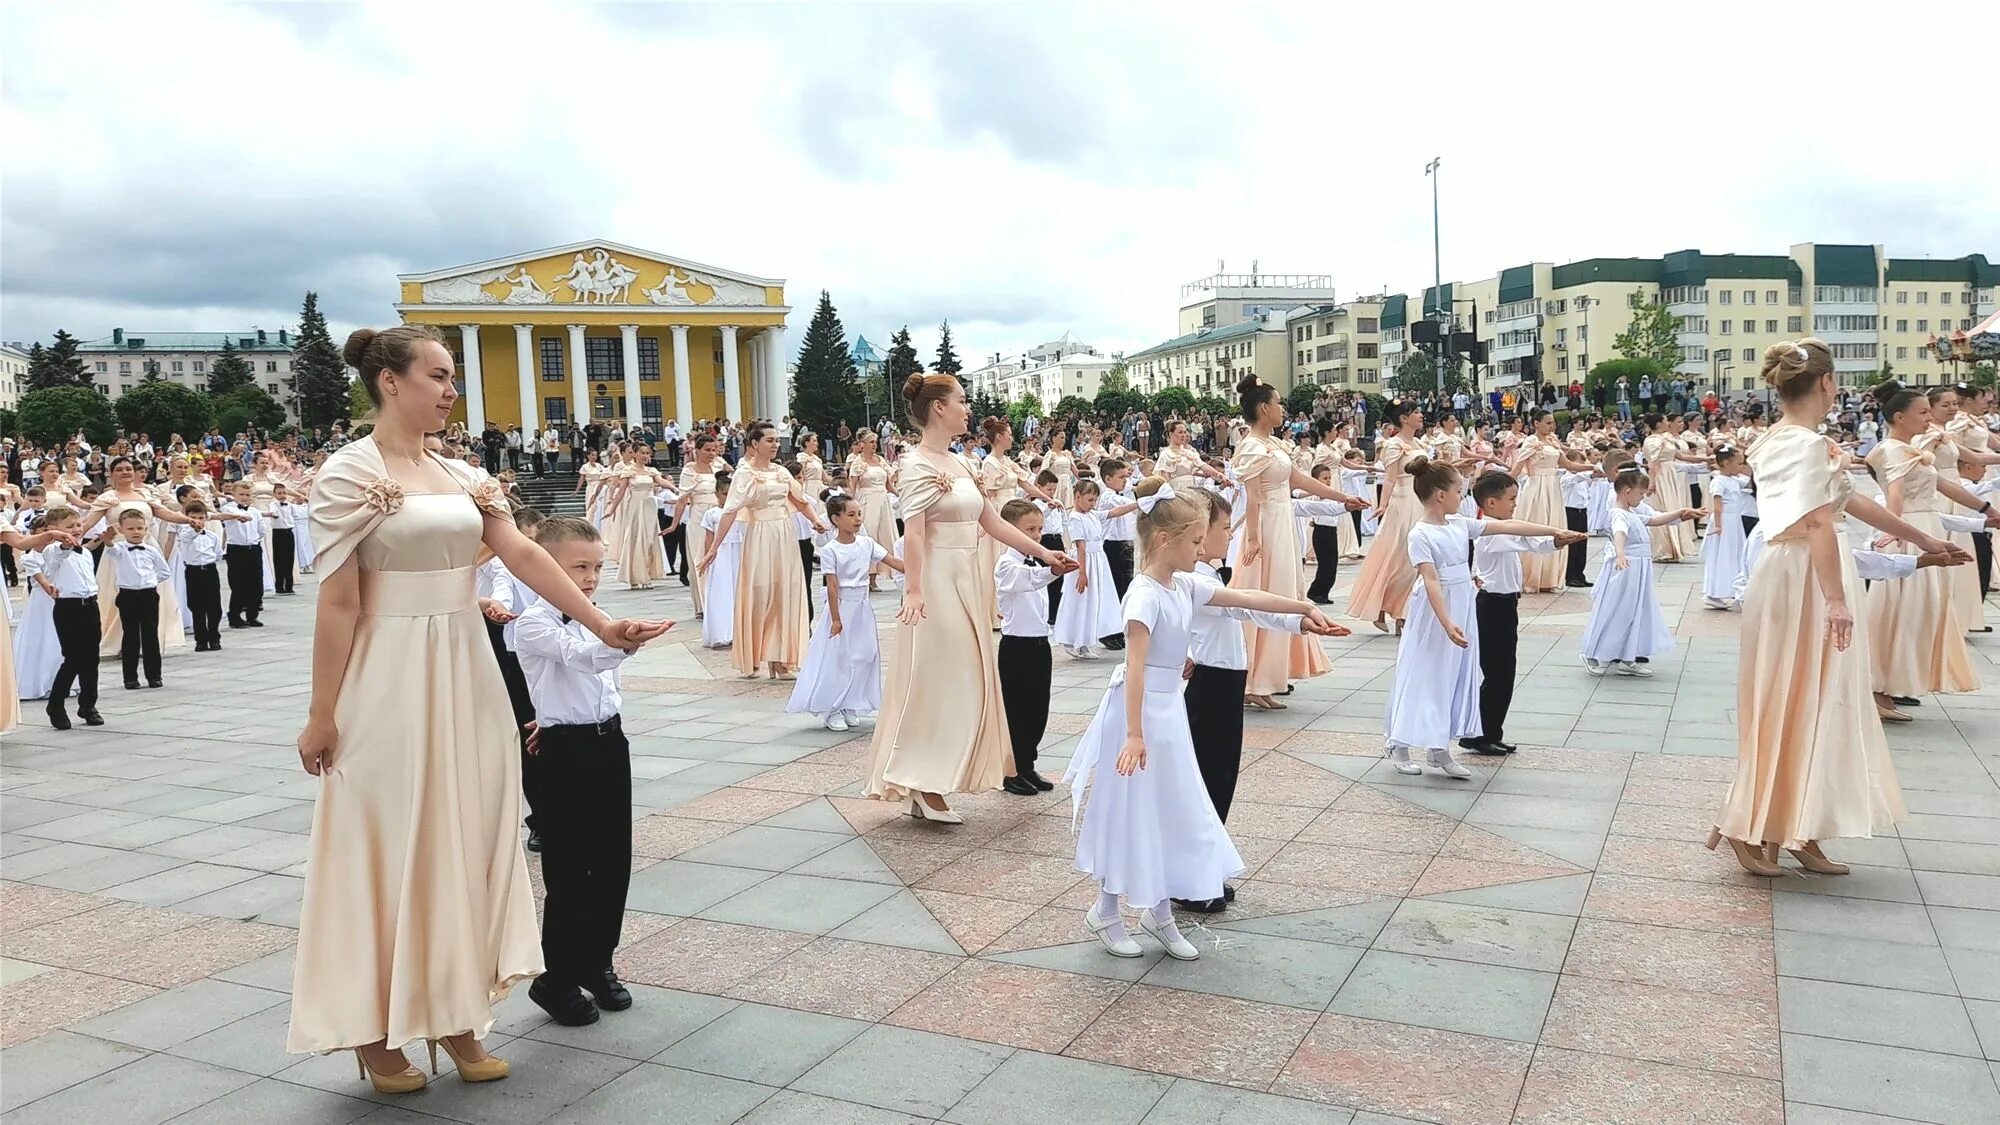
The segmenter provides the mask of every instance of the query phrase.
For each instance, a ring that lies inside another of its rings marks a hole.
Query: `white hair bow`
[[[1174,499],[1176,495],[1170,485],[1163,484],[1158,491],[1148,496],[1138,498],[1136,502],[1141,512],[1149,515],[1157,504],[1164,501]]]
[[[1810,357],[1808,350],[1801,345],[1795,345],[1795,350],[1800,361],[1805,362],[1810,362]]]

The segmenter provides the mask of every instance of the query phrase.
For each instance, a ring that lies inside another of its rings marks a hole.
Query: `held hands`
[[[1828,602],[1826,612],[1826,634],[1838,651],[1846,651],[1852,640],[1854,620],[1844,601],[1837,600]]]
[[[1587,541],[1589,535],[1585,532],[1563,530],[1556,533],[1554,537],[1555,544],[1559,547],[1565,547]]]
[[[1954,548],[1946,551],[1924,551],[1917,557],[1916,568],[1962,565],[1969,560],[1969,555],[1961,549]]]
[[[1461,628],[1454,623],[1445,623],[1445,631],[1448,638],[1456,647],[1463,649],[1469,647],[1469,641]]]
[[[1046,552],[1042,559],[1054,573],[1056,577],[1061,577],[1078,569],[1079,565],[1075,559],[1063,552]]]
[[[658,621],[648,621],[631,619],[616,619],[607,621],[597,631],[597,635],[607,646],[631,653],[672,629],[676,623],[672,620]]]
[[[1329,619],[1316,607],[1302,615],[1301,632],[1308,635],[1337,637],[1351,635],[1351,630]]]
[[[1681,519],[1698,523],[1706,521],[1708,514],[1707,509],[1689,508],[1680,509],[1679,515]]]
[[[1142,738],[1128,733],[1115,764],[1116,771],[1122,776],[1131,776],[1134,772],[1145,769],[1146,751]]]
[[[297,747],[302,766],[309,775],[320,776],[331,769],[331,760],[337,737],[337,729],[331,719],[309,718],[297,741]]]
[[[503,625],[514,620],[516,615],[510,612],[498,602],[491,598],[479,598],[478,603],[481,614],[490,621]]]

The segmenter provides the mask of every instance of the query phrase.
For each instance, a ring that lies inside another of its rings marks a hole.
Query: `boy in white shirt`
[[[284,485],[275,486],[273,507],[266,517],[269,523],[274,579],[274,595],[294,595],[295,531],[294,516],[289,502],[289,491]]]
[[[1052,661],[1049,620],[1043,616],[1048,605],[1042,589],[1057,584],[1058,572],[1009,548],[1000,555],[995,568],[996,597],[1002,624],[997,663],[1003,706],[1012,745],[1014,773],[1004,779],[1002,788],[1015,795],[1034,796],[1055,787],[1035,770],[1039,744],[1046,730],[1052,679]],[[1043,539],[1044,516],[1035,502],[1015,498],[1003,506],[999,515],[1033,540]]]
[[[1486,534],[1473,542],[1473,574],[1480,587],[1475,602],[1482,681],[1480,695],[1481,737],[1460,740],[1461,747],[1476,754],[1494,756],[1516,753],[1517,747],[1501,739],[1515,684],[1519,623],[1519,598],[1524,584],[1520,553],[1553,553],[1559,545],[1554,538]],[[1511,475],[1498,470],[1482,473],[1473,485],[1472,494],[1483,519],[1512,519],[1518,497],[1518,483]],[[1569,531],[1572,543],[1587,539],[1587,532]]]
[[[228,525],[223,529],[226,546],[225,561],[229,584],[228,623],[231,628],[262,627],[260,619],[263,596],[263,577],[264,525],[262,516],[251,507],[252,492],[249,483],[238,482],[231,486],[231,498],[223,502],[219,510]],[[242,514],[252,518],[237,520],[225,519],[232,514]]]
[[[1138,506],[1135,497],[1129,490],[1131,471],[1127,464],[1114,458],[1105,460],[1099,465],[1102,487],[1095,511],[1103,518],[1104,534],[1102,546],[1110,570],[1117,601],[1122,603],[1134,572]],[[1125,646],[1124,635],[1120,633],[1101,638],[1100,642],[1108,651],[1122,651]]]
[[[113,574],[117,588],[115,603],[121,629],[121,662],[125,689],[136,690],[140,687],[138,672],[143,661],[147,688],[162,688],[159,627],[160,585],[171,580],[171,568],[163,553],[147,537],[148,517],[145,512],[128,508],[118,518],[117,525],[120,541],[111,548]]]
[[[580,1026],[598,1021],[598,1010],[621,1011],[631,1007],[632,997],[613,971],[613,956],[622,928],[631,864],[631,771],[629,745],[622,731],[619,668],[630,653],[610,646],[544,601],[527,608],[515,621],[515,648],[534,703],[536,730],[529,746],[532,768],[524,773],[524,788],[537,815],[546,893],[542,939],[546,971],[530,988],[529,997],[561,1025]],[[534,538],[587,597],[595,595],[606,552],[599,533],[587,520],[560,516],[541,521]]]
[[[88,549],[56,542],[40,552],[41,567],[36,579],[54,601],[53,624],[63,658],[48,696],[47,713],[52,726],[59,731],[72,729],[64,705],[73,687],[77,689],[78,715],[89,726],[105,725],[97,706],[97,680],[101,626],[97,599],[98,585]],[[54,506],[47,510],[42,529],[75,534],[82,521],[74,509]]]
[[[206,502],[191,496],[183,501],[183,513],[191,523],[175,528],[175,560],[182,570],[188,611],[191,616],[196,652],[219,651],[222,608],[219,566],[224,558],[226,546],[219,522],[212,521]],[[240,514],[234,514],[235,519],[245,518]]]

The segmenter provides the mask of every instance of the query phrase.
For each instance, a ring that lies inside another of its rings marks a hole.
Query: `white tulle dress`
[[[1476,592],[1470,568],[1470,543],[1484,533],[1485,521],[1450,514],[1442,525],[1419,521],[1410,531],[1406,546],[1411,567],[1429,563],[1436,569],[1451,618],[1469,640],[1465,649],[1453,644],[1433,610],[1425,583],[1420,578],[1409,594],[1404,612],[1405,624],[1396,659],[1394,679],[1385,710],[1384,735],[1387,746],[1423,750],[1449,747],[1454,739],[1481,736],[1480,691],[1482,681],[1475,604]]]

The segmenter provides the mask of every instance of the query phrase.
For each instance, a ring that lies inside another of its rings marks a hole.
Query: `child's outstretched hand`
[[[1463,649],[1469,647],[1469,642],[1461,628],[1454,623],[1447,623],[1444,628],[1448,638],[1455,646]]]
[[[1114,767],[1121,776],[1130,776],[1136,771],[1144,769],[1146,756],[1143,740],[1139,736],[1128,735]]]
[[[1330,620],[1317,608],[1302,616],[1301,632],[1309,635],[1337,637],[1351,635],[1351,630]]]
[[[1554,537],[1555,542],[1558,547],[1565,547],[1588,540],[1588,533],[1570,530],[1564,530]]]

